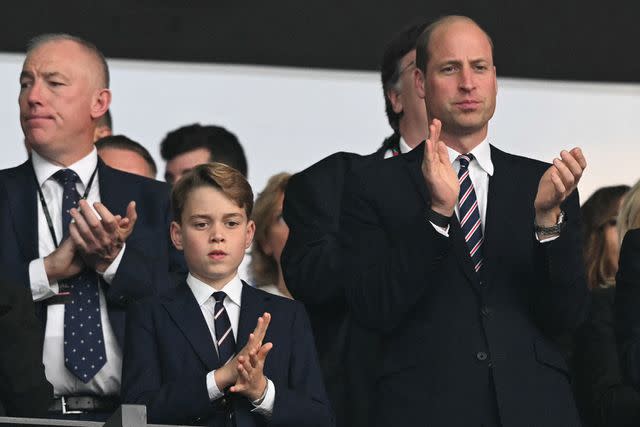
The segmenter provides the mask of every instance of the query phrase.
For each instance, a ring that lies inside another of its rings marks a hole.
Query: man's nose
[[[461,89],[468,92],[473,90],[475,87],[475,83],[473,71],[470,67],[466,66],[461,69],[459,85]]]

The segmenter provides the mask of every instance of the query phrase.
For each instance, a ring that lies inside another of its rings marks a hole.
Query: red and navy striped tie
[[[469,175],[469,164],[474,158],[472,154],[463,154],[458,157],[460,168],[458,175],[460,186],[460,190],[458,204],[459,209],[460,223],[463,233],[475,271],[479,273],[483,264],[482,248],[483,238],[480,214],[478,203],[472,181]]]
[[[221,367],[234,357],[236,350],[236,345],[229,317],[223,303],[226,296],[225,292],[213,292],[213,298],[215,299],[214,314],[214,323],[218,354],[220,362]]]

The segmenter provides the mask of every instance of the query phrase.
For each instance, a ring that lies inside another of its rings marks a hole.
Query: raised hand
[[[118,255],[126,240],[131,234],[134,228],[137,217],[135,202],[130,202],[127,208],[127,213],[125,217],[115,216],[101,203],[94,203],[94,207],[100,218],[95,214],[86,200],[80,200],[78,209],[71,209],[70,213],[73,219],[69,229],[69,234],[86,264],[90,266],[97,271],[105,271]]]
[[[245,345],[236,356],[223,366],[216,370],[214,374],[214,379],[220,391],[236,383],[238,376],[238,372],[237,368],[239,359],[248,360],[251,352],[256,353],[263,347],[263,341],[271,319],[270,313],[265,313],[258,318],[256,326],[253,332],[249,335],[249,339]]]
[[[266,343],[260,347],[257,351],[251,351],[248,356],[238,356],[237,362],[237,370],[238,374],[236,382],[230,389],[231,392],[243,395],[253,402],[259,399],[265,392],[267,385],[267,380],[263,373],[264,363],[269,352],[273,347],[272,343]]]
[[[560,209],[560,204],[575,190],[587,164],[581,149],[576,147],[569,151],[563,150],[560,154],[560,158],[554,159],[552,164],[543,175],[540,180],[537,193],[534,204],[536,216],[536,224],[543,226],[551,226],[556,224]]]
[[[54,251],[44,258],[45,271],[49,280],[54,281],[65,279],[73,276],[81,272],[84,267],[84,264],[82,260],[78,255],[74,244],[71,238],[66,238]]]
[[[442,215],[449,216],[453,215],[459,192],[459,183],[457,175],[450,162],[446,145],[440,139],[441,123],[438,119],[434,119],[429,126],[429,137],[425,143],[424,156],[422,162],[422,171],[426,184],[431,196],[431,208]]]

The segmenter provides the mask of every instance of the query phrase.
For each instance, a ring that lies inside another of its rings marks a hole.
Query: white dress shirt
[[[212,295],[217,291],[191,274],[189,274],[186,281],[198,304],[209,329],[216,350],[217,352],[217,342],[215,332],[214,312],[215,300]],[[221,290],[226,294],[223,304],[229,318],[234,338],[237,344],[237,333],[240,314],[242,293],[242,283],[237,273],[233,279],[226,284]],[[267,378],[267,388],[264,396],[259,400],[251,403],[256,407],[252,411],[254,411],[266,417],[270,417],[272,415],[275,398],[275,387],[272,381]],[[208,391],[209,399],[213,401],[222,397],[224,393],[219,390],[214,378],[215,370],[206,374],[206,383]]]
[[[48,305],[43,352],[46,379],[53,385],[55,396],[90,394],[101,395],[118,395],[120,390],[122,363],[122,352],[118,344],[109,320],[104,291],[99,287],[101,318],[107,362],[91,381],[85,384],[67,369],[64,362],[64,304]],[[59,290],[58,283],[47,278],[44,265],[44,257],[55,250],[55,245],[48,226],[42,205],[38,197],[38,249],[40,258],[32,260],[29,265],[30,285],[34,301],[41,301],[56,295]],[[32,151],[32,161],[37,181],[44,196],[54,228],[56,236],[60,241],[63,234],[61,209],[63,193],[63,187],[52,177],[56,172],[64,168],[49,161]],[[95,147],[90,154],[67,168],[74,171],[81,180],[77,184],[78,193],[83,195],[92,174],[97,166],[97,152]],[[102,275],[106,283],[111,283],[124,253],[124,246],[116,259]],[[100,200],[98,173],[97,172],[86,199],[91,205]]]

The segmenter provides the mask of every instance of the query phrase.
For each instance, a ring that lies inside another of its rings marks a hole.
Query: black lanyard
[[[56,236],[54,227],[48,208],[48,206],[45,199],[37,179],[34,168],[34,174],[33,174],[40,200],[43,210],[55,247],[58,248],[59,244]],[[97,165],[92,174],[84,192],[81,199],[86,199],[90,190],[96,174],[98,169]]]

